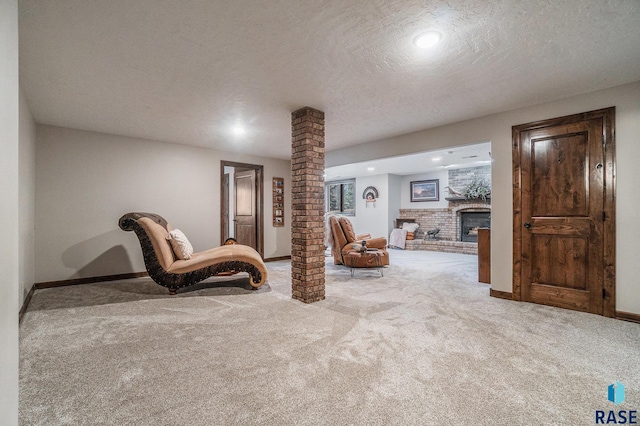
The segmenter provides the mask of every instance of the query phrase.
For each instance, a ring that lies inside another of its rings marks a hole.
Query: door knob
[[[531,223],[527,222],[525,222],[524,225],[524,227],[528,229],[531,228]]]

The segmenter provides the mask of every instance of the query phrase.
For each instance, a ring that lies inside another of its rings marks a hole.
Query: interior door
[[[221,220],[222,238],[224,242],[229,238],[229,174],[225,173],[222,178],[221,192]]]
[[[257,250],[256,203],[255,187],[256,177],[256,170],[252,169],[249,170],[237,169],[234,176],[235,198],[234,221],[235,238],[238,243],[250,246]]]
[[[614,219],[612,187],[607,193],[607,184],[612,184],[613,170],[613,156],[607,153],[607,142],[612,143],[613,108],[514,127],[514,150],[518,147],[518,174],[516,183],[518,194],[514,194],[514,206],[516,213],[514,221],[514,257],[519,267],[521,300],[599,314],[605,314],[605,299],[610,296],[609,305],[614,302],[611,287],[608,294],[605,287],[613,286],[615,281],[611,280],[605,285],[605,273],[612,268],[611,224]],[[514,282],[516,269],[514,264]]]

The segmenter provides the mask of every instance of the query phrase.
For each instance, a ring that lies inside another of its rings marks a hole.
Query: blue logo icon
[[[617,405],[621,404],[625,399],[625,388],[623,384],[617,381],[615,383],[608,386],[608,400],[612,402]]]

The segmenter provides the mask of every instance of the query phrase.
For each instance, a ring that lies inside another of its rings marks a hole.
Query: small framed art
[[[280,227],[284,226],[284,178],[273,178],[273,227]]]

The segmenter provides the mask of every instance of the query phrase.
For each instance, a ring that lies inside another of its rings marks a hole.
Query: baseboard
[[[640,314],[631,313],[620,311],[616,311],[615,315],[616,319],[618,319],[631,322],[640,323]]]
[[[130,273],[93,277],[89,277],[65,280],[45,282],[35,283],[32,288],[37,290],[42,289],[58,287],[75,285],[111,281],[144,277],[148,276],[148,272],[133,272],[135,273]]]
[[[289,255],[287,256],[282,256],[278,257],[266,258],[265,257],[264,262],[270,262],[286,260],[290,260],[291,258],[291,256]]]
[[[492,297],[504,299],[509,300],[513,300],[513,295],[511,292],[497,291],[499,290],[490,289],[490,296]]]
[[[34,285],[32,285],[24,300],[21,308],[19,312],[19,323],[22,323],[21,322],[30,302],[33,295],[36,289],[35,283]]]
[[[102,282],[119,280],[145,277],[149,276],[147,272],[133,272],[135,273],[130,273],[93,277],[89,277],[55,281],[43,282],[35,283],[31,290],[32,291],[42,289],[66,286]],[[263,260],[266,262],[285,260],[291,260],[291,255],[285,256],[269,258]]]

